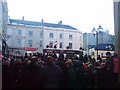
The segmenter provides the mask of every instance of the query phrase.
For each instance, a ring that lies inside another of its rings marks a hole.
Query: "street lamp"
[[[96,31],[95,27],[94,29],[93,27],[92,34],[93,32],[95,36],[96,34],[96,45],[97,57],[98,55],[98,38],[99,30],[104,28],[100,27],[102,26],[100,24]]]

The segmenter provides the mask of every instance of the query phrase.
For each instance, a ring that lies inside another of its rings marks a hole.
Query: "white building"
[[[71,26],[62,24],[62,22],[61,22],[57,24],[43,22],[43,20],[40,22],[36,22],[24,20],[24,17],[23,20],[9,19],[9,22],[7,32],[8,37],[9,37],[7,42],[9,47],[14,49],[12,51],[16,49],[17,51],[15,53],[19,50],[22,49],[23,53],[25,51],[36,51],[43,52],[43,49],[46,49],[47,45],[48,45],[50,49],[54,49],[55,44],[57,47],[56,49],[62,50],[66,50],[67,45],[68,46],[70,50],[79,50],[80,47],[83,47],[83,35],[81,31]]]

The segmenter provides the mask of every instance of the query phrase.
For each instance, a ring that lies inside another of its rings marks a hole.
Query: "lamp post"
[[[43,54],[44,46],[44,20],[42,18],[42,43],[41,41],[42,45],[42,51],[41,51]]]
[[[102,26],[100,24],[96,31],[95,27],[94,29],[93,27],[92,33],[96,32],[95,33],[94,35],[96,35],[96,45],[97,57],[98,55],[98,38],[99,30],[104,28],[100,27]]]

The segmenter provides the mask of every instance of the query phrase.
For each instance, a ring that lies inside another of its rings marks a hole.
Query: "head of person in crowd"
[[[54,63],[54,58],[51,56],[47,56],[46,61],[47,65],[50,65]]]
[[[28,56],[27,52],[25,52],[25,56]]]
[[[111,53],[110,52],[106,52],[106,58],[110,58],[111,57]]]
[[[80,54],[79,56],[82,60],[83,58],[83,54]]]
[[[29,59],[26,64],[28,65],[32,63],[31,62]]]
[[[64,56],[63,52],[60,52],[59,56],[59,60],[64,60]]]
[[[11,63],[11,58],[9,58],[8,59]]]
[[[10,62],[11,61],[7,60],[3,62],[3,65],[10,66]]]
[[[24,58],[23,63],[24,64],[28,64],[26,63],[30,60],[28,58]]]
[[[65,64],[67,68],[71,68],[73,65],[73,63],[71,59],[67,59],[69,60],[65,62]]]
[[[33,56],[31,60],[31,63],[36,63],[38,59],[37,58],[36,56]]]
[[[47,56],[53,56],[53,53],[51,52],[47,54],[49,55]]]
[[[99,54],[97,57],[98,60],[101,58]]]
[[[75,56],[75,60],[79,60],[79,58],[76,54]]]
[[[82,69],[83,69],[83,62],[79,61],[76,63],[78,63],[78,67]]]
[[[118,54],[115,52],[114,51],[113,57],[118,57]]]
[[[40,60],[37,62],[37,64],[38,66],[43,67],[44,65],[44,61]]]
[[[16,58],[15,64],[21,64],[21,59],[19,57],[17,60]]]
[[[4,62],[8,59],[5,57],[4,57],[2,58],[2,62]]]

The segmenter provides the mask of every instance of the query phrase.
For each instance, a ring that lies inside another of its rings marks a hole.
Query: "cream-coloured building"
[[[9,23],[7,29],[8,40],[7,41],[9,48],[11,48],[13,53],[19,52],[19,51],[23,52],[28,51],[34,51],[43,52],[43,49],[46,49],[48,45],[49,47],[47,48],[53,49],[66,50],[67,47],[69,47],[69,50],[79,50],[80,47],[83,47],[83,33],[79,30],[69,25],[63,25],[61,20],[58,24],[50,23],[43,22],[43,20],[40,22],[28,21],[23,19],[21,20],[13,19],[9,19]],[[56,48],[54,47],[56,44]],[[15,49],[15,52],[14,51]]]

